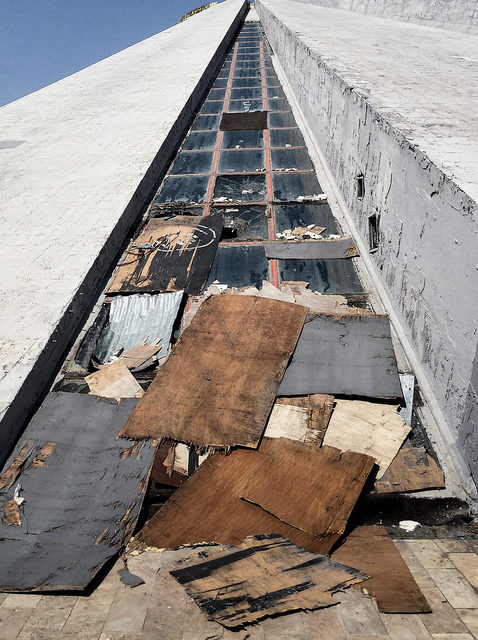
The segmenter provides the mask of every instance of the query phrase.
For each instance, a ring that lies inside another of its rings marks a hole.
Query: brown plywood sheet
[[[327,240],[328,239],[304,241],[264,241],[264,247],[267,259],[313,259],[317,260],[326,259],[351,258],[359,255],[358,251],[353,241],[350,237],[342,237],[344,238]]]
[[[150,345],[146,344],[147,340],[146,338],[143,343],[133,346],[133,347],[122,352],[119,358],[127,367],[129,369],[135,369],[145,363],[162,349],[159,339],[154,340]]]
[[[304,307],[265,298],[238,296],[212,296],[201,307],[188,328],[184,331],[166,363],[158,373],[121,432],[121,436],[140,439],[153,434],[156,439],[168,439],[205,448],[226,448],[233,445],[256,447],[263,432],[284,371],[302,328],[307,311]]]
[[[90,389],[89,394],[105,398],[114,398],[118,400],[122,398],[139,398],[144,395],[144,391],[121,359],[112,364],[103,366],[96,372],[84,377]]]
[[[177,216],[168,220],[157,218],[150,219],[132,245],[116,272],[108,293],[138,293],[145,292],[152,293],[184,290],[191,294],[198,294],[204,286],[214,259],[222,228],[223,218],[221,213],[198,218],[193,216]]]
[[[380,611],[386,613],[426,613],[432,611],[429,605],[394,543],[382,526],[362,526],[355,529],[347,538],[343,545],[333,553],[332,558],[340,562],[353,565],[371,576],[369,580],[358,587],[375,599]]]
[[[223,113],[221,120],[220,127],[221,130],[261,130],[267,128],[267,111],[249,111],[251,112],[229,113]]]
[[[405,443],[392,462],[386,472],[381,478],[375,482],[375,493],[384,493],[411,492],[432,489],[440,489],[445,488],[445,480],[444,473],[435,461],[426,451],[424,447],[414,447],[409,444]]]
[[[354,451],[366,454],[374,458],[379,466],[376,478],[381,478],[389,467],[399,450],[411,429],[404,421],[398,412],[398,405],[352,400],[337,400],[324,439],[324,444],[346,451]]]
[[[338,460],[340,452],[329,449],[317,449],[285,439],[268,439],[264,438],[258,450],[237,449],[227,456],[221,453],[212,454],[150,520],[136,537],[131,549],[147,547],[175,549],[183,545],[210,542],[237,545],[247,536],[265,533],[275,533],[285,536],[296,544],[312,552],[326,554],[340,535],[334,529],[340,530],[359,494],[366,476],[374,461],[360,454],[344,454],[342,463]],[[317,537],[278,519],[263,509],[240,499],[250,478],[257,478],[259,483],[265,482],[274,486],[274,493],[285,492],[293,501],[298,493],[306,494],[314,504],[323,523],[332,529]],[[300,477],[300,483],[289,486],[290,478],[284,474],[283,451],[291,452],[289,442],[297,456],[287,455],[289,461],[295,461]],[[305,475],[311,469],[303,467],[303,460],[308,458],[307,451],[316,454],[311,458],[317,463],[310,476]],[[331,470],[331,464],[322,464],[326,457],[335,457],[335,469],[338,473],[331,479],[326,473]]]
[[[236,629],[267,617],[299,610],[313,610],[340,603],[332,596],[336,592],[366,579],[368,575],[323,556],[311,553],[300,548],[284,537],[273,534],[250,537],[236,547],[222,546],[206,550],[198,550],[181,562],[178,568],[170,572],[208,617],[227,628]]]
[[[274,406],[263,437],[284,437],[314,446],[321,446],[332,409],[334,400],[332,396],[316,394],[310,396],[291,398],[278,398]]]
[[[11,499],[3,502],[4,516],[4,522],[9,525],[21,525],[20,509],[19,505],[15,499]]]

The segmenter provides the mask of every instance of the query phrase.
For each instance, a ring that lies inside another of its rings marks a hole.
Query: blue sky
[[[0,106],[8,103],[77,71],[175,24],[185,13],[204,4],[208,0],[0,0]]]

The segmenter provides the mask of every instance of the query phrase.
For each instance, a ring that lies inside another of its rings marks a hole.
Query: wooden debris
[[[156,376],[144,397],[138,404],[120,435],[131,438],[151,437],[187,443],[204,448],[225,448],[235,445],[257,447],[277,392],[278,385],[302,328],[306,315],[306,309],[300,306],[262,298],[239,296],[212,296],[201,307],[190,326],[183,333],[166,363]]]
[[[411,492],[432,489],[440,489],[445,488],[445,478],[443,472],[435,461],[426,451],[424,447],[413,447],[412,445],[405,443],[392,462],[383,476],[375,482],[375,493],[386,493]]]
[[[238,545],[249,535],[272,532],[283,535],[298,545],[313,552],[327,554],[342,532],[346,520],[374,463],[372,459],[360,454],[343,454],[330,448],[318,449],[282,438],[263,440],[258,450],[236,449],[227,456],[219,452],[210,456],[147,523],[130,546],[131,550],[147,547],[175,549],[183,545],[211,542]],[[293,503],[297,498],[297,510],[292,514],[294,522],[298,522],[300,529],[293,526],[251,503],[241,500],[241,496],[255,495],[254,486],[245,491],[249,479],[256,479],[256,484],[266,484],[271,489],[270,502],[281,492]],[[312,529],[321,535],[315,536],[303,530],[302,524],[307,521],[313,520]],[[305,510],[304,521],[299,511],[308,500],[313,506]]]
[[[171,456],[170,452],[172,447],[171,443],[167,441],[163,441],[160,446],[156,454],[151,471],[151,480],[166,485],[176,487],[180,486],[187,478],[187,468],[179,470],[176,463],[176,455],[174,455],[173,466],[171,470],[170,464]],[[167,473],[169,468],[172,473]]]
[[[19,505],[15,499],[11,499],[3,502],[4,514],[4,522],[9,525],[21,525],[20,509]]]
[[[89,393],[100,397],[109,398],[114,398],[118,400],[122,398],[139,398],[144,395],[144,391],[124,363],[120,359],[112,364],[103,366],[100,370],[84,377],[90,389]]]
[[[160,340],[158,339],[147,345],[146,340],[142,343],[131,348],[121,353],[119,359],[126,365],[128,369],[135,369],[148,361],[161,350]]]
[[[208,617],[227,628],[236,629],[273,615],[300,610],[313,610],[339,603],[333,597],[333,593],[367,579],[368,575],[322,556],[311,553],[300,548],[284,537],[274,534],[251,536],[237,547],[225,546],[195,552],[170,573],[182,584],[187,592]]]
[[[324,439],[324,444],[337,448],[343,451],[354,451],[366,454],[374,458],[379,466],[377,478],[382,477],[395,457],[411,429],[403,420],[397,410],[398,405],[352,400],[337,400]]]
[[[334,400],[332,396],[316,394],[310,396],[291,398],[278,398],[274,406],[263,437],[273,438],[284,437],[314,446],[321,446],[332,409]]]
[[[365,584],[359,586],[365,593],[372,596],[376,601],[380,611],[386,613],[426,613],[431,611],[430,607],[400,554],[394,543],[382,526],[363,526],[357,528],[349,535],[344,543],[332,555],[332,559],[354,566],[372,576]]]
[[[338,239],[319,239],[299,241],[264,241],[264,247],[267,259],[295,259],[299,260],[308,259],[313,259],[317,260],[328,259],[351,258],[359,255],[358,251],[354,243],[350,237],[345,237]]]

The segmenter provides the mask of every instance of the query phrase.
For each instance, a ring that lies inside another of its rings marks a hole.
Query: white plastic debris
[[[330,234],[326,237],[328,237],[328,239],[340,239],[341,237],[340,235],[336,234]]]
[[[18,505],[22,505],[25,501],[24,497],[20,497],[20,492],[22,489],[22,485],[18,483],[15,487],[14,492],[13,499],[16,503]]]
[[[245,189],[241,191],[242,195],[253,194],[254,192],[254,190],[252,189]]]
[[[239,212],[239,209],[235,208],[226,208],[225,213],[232,213]]]
[[[215,200],[213,201],[216,202],[229,202],[230,200],[230,199],[224,196],[213,199]]]
[[[225,291],[228,287],[228,285],[226,284],[220,283],[220,281],[216,280],[211,284],[213,285],[219,289],[221,291]]]
[[[310,201],[319,202],[327,202],[327,198],[326,194],[315,194],[311,195],[303,196],[298,196],[297,199],[298,202]]]
[[[240,149],[241,148],[239,144],[237,145],[235,145],[236,150],[237,149]]]
[[[293,145],[289,144],[286,144],[285,147],[287,148],[289,148]]]
[[[413,532],[416,528],[421,526],[422,525],[418,522],[411,520],[404,520],[399,522],[399,527],[404,530],[408,532]]]

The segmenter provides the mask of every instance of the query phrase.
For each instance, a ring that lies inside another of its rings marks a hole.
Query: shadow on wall
[[[477,348],[474,360],[470,384],[466,395],[465,406],[462,423],[458,428],[458,440],[464,451],[470,466],[471,474],[478,485],[478,346]]]

